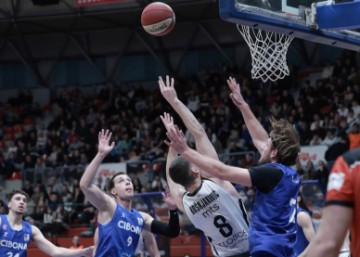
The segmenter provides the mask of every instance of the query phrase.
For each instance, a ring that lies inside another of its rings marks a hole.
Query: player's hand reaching
[[[104,131],[104,129],[103,129],[99,132],[98,137],[98,152],[101,154],[106,155],[114,148],[115,142],[112,142],[110,145],[110,141],[112,134],[109,130]]]
[[[177,99],[177,94],[174,87],[174,78],[170,78],[167,74],[166,79],[166,84],[164,81],[162,77],[160,75],[158,82],[161,93],[166,100],[171,104],[173,101]]]
[[[235,78],[231,77],[229,77],[229,79],[227,81],[228,87],[230,88],[231,92],[230,97],[235,105],[238,107],[239,107],[244,104],[245,104],[245,102],[241,93],[240,89],[240,85],[237,83]]]
[[[186,150],[189,148],[186,141],[186,138],[183,132],[175,125],[173,125],[175,126],[166,133],[166,134],[168,138],[171,141],[166,140],[164,141],[168,146],[173,147],[173,148],[177,153],[181,154]]]
[[[174,128],[174,124],[173,117],[168,113],[164,112],[164,114],[162,115],[160,115],[160,117],[167,131],[169,131]]]
[[[94,246],[89,246],[91,247],[88,247],[84,249],[84,255],[82,256],[91,257],[93,256]]]
[[[177,208],[177,206],[175,200],[172,196],[168,185],[166,185],[165,188],[165,192],[162,193],[164,202],[166,203],[169,210],[176,210]]]

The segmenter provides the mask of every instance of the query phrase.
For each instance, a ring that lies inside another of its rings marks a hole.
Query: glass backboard
[[[289,35],[309,41],[335,46],[356,51],[360,51],[360,21],[358,17],[360,13],[360,0],[333,0],[327,1],[305,0],[219,0],[220,15],[222,19],[231,22],[265,30]]]

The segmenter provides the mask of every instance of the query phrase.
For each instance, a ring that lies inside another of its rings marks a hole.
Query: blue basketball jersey
[[[300,227],[298,227],[297,236],[297,240],[294,248],[296,253],[296,256],[300,255],[305,249],[308,245],[309,243],[305,236],[305,235],[303,231]],[[298,208],[297,210],[297,214],[301,212],[305,212],[306,214],[310,216],[310,213],[306,210],[302,208]]]
[[[140,213],[133,209],[129,211],[121,206],[118,203],[114,215],[111,220],[106,225],[98,224],[99,234],[99,241],[95,257],[131,257],[135,256],[136,249],[139,241],[140,237],[144,224],[144,220]]]
[[[32,238],[32,227],[28,222],[24,221],[22,223],[22,230],[13,230],[9,223],[6,215],[1,215],[0,238],[0,257],[26,257],[27,255],[26,251],[29,244]]]
[[[250,232],[249,241],[251,254],[262,251],[268,252],[278,257],[285,257],[294,256],[294,247],[296,240],[296,234],[297,228],[296,219],[297,197],[299,191],[301,179],[295,170],[289,167],[275,163],[270,163],[262,166],[270,166],[280,168],[284,175],[272,191],[267,194],[262,193],[259,189],[256,192],[252,212],[252,222],[250,228]]]

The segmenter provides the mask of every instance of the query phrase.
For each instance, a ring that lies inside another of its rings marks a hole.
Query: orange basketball
[[[167,34],[171,32],[175,25],[175,15],[171,7],[165,3],[159,2],[153,2],[145,7],[142,13],[141,18],[141,22],[143,27],[146,32],[154,36],[162,36]]]

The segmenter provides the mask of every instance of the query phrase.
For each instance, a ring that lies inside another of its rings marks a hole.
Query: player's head
[[[294,126],[287,121],[283,119],[277,120],[273,118],[270,119],[271,125],[270,137],[269,144],[269,148],[261,153],[261,157],[259,163],[273,162],[277,162],[288,166],[295,165],[298,155],[300,151],[300,141],[299,136]]]
[[[27,208],[27,204],[29,197],[27,193],[23,191],[18,189],[14,189],[13,191],[8,194],[8,208],[18,214],[23,214],[26,212]]]
[[[198,173],[193,165],[183,157],[179,156],[180,157],[175,158],[171,164],[169,168],[169,174],[172,180],[176,183],[181,185],[186,188],[187,188],[196,182],[194,181],[200,176],[196,176],[200,173]]]
[[[122,172],[119,172],[112,176],[112,177],[109,182],[108,187],[107,189],[110,194],[121,199],[125,199],[128,200],[132,199],[132,198],[134,194],[133,188],[133,184],[131,179],[126,173]]]

